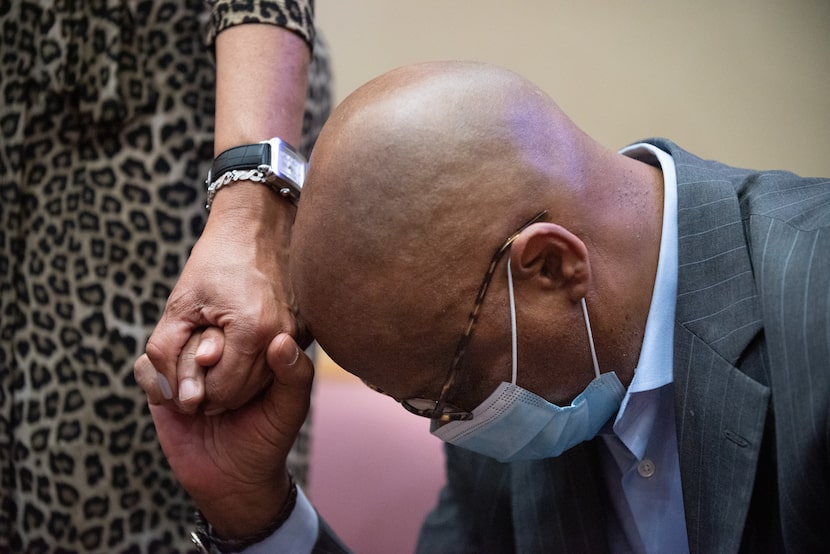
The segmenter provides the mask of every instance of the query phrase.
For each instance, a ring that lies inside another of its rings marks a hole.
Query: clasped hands
[[[281,248],[272,230],[240,218],[235,233],[233,217],[225,218],[221,233],[211,231],[213,215],[190,257],[143,354],[133,366],[136,380],[146,394],[160,444],[177,478],[218,533],[229,538],[247,536],[267,526],[281,508],[289,486],[285,460],[308,413],[314,365],[301,348],[309,342],[298,326],[287,276],[287,246]],[[268,248],[251,246],[264,243],[272,245]]]

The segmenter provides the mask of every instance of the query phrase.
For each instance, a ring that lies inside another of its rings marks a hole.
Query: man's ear
[[[583,241],[565,228],[554,223],[540,222],[532,225],[521,232],[511,245],[511,264],[514,280],[537,280],[544,289],[551,290],[562,289],[572,301],[577,302],[587,294],[591,277],[590,267],[587,249]]]

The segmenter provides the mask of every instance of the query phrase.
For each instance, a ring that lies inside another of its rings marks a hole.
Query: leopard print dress
[[[0,552],[189,552],[192,509],[164,460],[142,392],[133,379],[132,364],[142,350],[206,217],[204,180],[213,152],[214,69],[210,44],[217,33],[230,25],[256,20],[288,27],[314,45],[302,149],[307,153],[330,108],[328,64],[325,48],[312,25],[313,6],[299,0],[151,0],[0,0],[0,361]],[[302,435],[292,459],[294,472],[303,478],[307,437]]]

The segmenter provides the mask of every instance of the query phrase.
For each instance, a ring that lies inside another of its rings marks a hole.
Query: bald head
[[[292,276],[301,312],[320,344],[341,366],[365,378],[377,380],[378,373],[393,364],[395,369],[435,367],[437,372],[445,371],[493,250],[525,220],[545,208],[551,217],[575,228],[584,227],[580,207],[593,192],[587,185],[601,179],[610,153],[583,134],[541,90],[512,72],[484,64],[459,62],[444,62],[409,66],[386,73],[356,90],[334,111],[316,143],[292,235]]]

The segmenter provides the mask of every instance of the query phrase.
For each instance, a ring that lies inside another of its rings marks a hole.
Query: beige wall
[[[487,61],[513,69],[543,87],[583,129],[611,148],[650,136],[666,136],[701,156],[745,167],[790,169],[805,175],[830,175],[830,0],[566,0],[351,0],[317,0],[317,19],[332,49],[337,100],[364,82],[395,66],[426,60],[459,58]]]
[[[378,74],[403,64],[442,59],[471,59],[495,63],[517,71],[545,89],[581,127],[605,145],[616,148],[648,136],[666,136],[698,155],[734,165],[762,169],[789,169],[806,176],[830,176],[830,0],[322,0],[317,0],[317,20],[332,50],[336,100]],[[325,374],[348,378],[324,356],[318,367]]]

